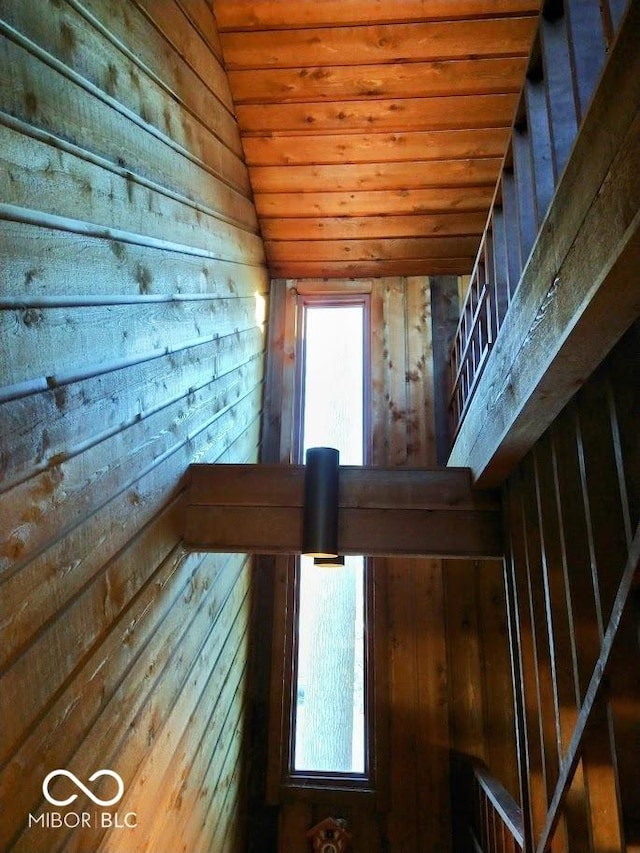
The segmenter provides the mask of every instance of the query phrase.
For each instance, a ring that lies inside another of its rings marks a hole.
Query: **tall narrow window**
[[[363,556],[346,556],[344,568],[331,568],[316,566],[311,558],[301,556],[296,573],[296,621],[294,633],[294,690],[292,712],[290,770],[293,774],[331,776],[344,774],[365,779],[369,771],[367,727],[368,703],[367,648],[365,626],[368,614],[367,591]],[[301,462],[308,447],[331,446],[340,450],[340,465],[362,465],[366,460],[366,329],[367,303],[362,298],[332,302],[308,300],[303,302],[301,321],[300,431],[299,454]]]

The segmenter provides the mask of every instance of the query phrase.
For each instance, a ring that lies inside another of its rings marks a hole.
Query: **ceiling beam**
[[[473,489],[468,469],[417,469],[341,466],[339,470],[339,549],[341,554],[483,558],[503,557],[502,514],[499,492]],[[198,464],[190,466],[184,534],[185,546],[191,550],[252,553],[296,554],[301,552],[305,466],[298,465],[261,464]]]

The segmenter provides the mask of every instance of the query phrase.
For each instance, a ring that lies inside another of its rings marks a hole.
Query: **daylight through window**
[[[301,557],[297,574],[297,623],[295,655],[295,687],[293,707],[293,746],[292,767],[293,773],[367,774],[366,699],[367,692],[365,635],[366,605],[364,558],[348,555],[344,568],[315,567],[311,558]],[[303,308],[302,396],[300,462],[309,446],[332,446],[340,451],[340,465],[362,465],[365,461],[365,303],[361,302],[305,304]]]

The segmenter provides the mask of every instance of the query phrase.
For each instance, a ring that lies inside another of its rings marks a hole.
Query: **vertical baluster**
[[[464,334],[462,338],[462,354],[460,358],[460,362],[463,368],[463,377],[462,412],[467,402],[467,396],[469,384],[469,303],[471,296],[470,291],[467,291],[467,300],[464,307],[464,314],[462,320],[462,325],[464,329]]]
[[[555,176],[554,153],[551,140],[549,112],[539,38],[536,39],[524,88],[525,100],[531,150],[537,227],[539,228],[548,210],[555,188]]]
[[[545,434],[534,451],[543,560],[543,573],[549,612],[548,618],[553,628],[554,665],[554,683],[557,694],[558,716],[558,746],[561,757],[567,750],[577,717],[579,689],[577,672],[575,667],[574,616],[571,606],[571,593],[566,581],[566,568],[563,550],[563,537],[560,525],[561,509],[558,500],[554,448],[549,436]],[[565,812],[568,836],[577,849],[588,849],[589,845],[585,787],[582,768],[580,764],[565,804]]]
[[[476,275],[475,269],[469,284],[469,298],[467,304],[467,335],[468,343],[466,356],[467,374],[467,395],[469,394],[474,372],[474,360],[475,342],[473,316],[475,308],[476,288],[475,289]]]
[[[476,838],[481,845],[482,843],[482,789],[476,778],[474,782],[476,790],[476,796],[475,803],[476,813],[475,830]]]
[[[477,266],[476,291],[476,338],[477,344],[475,366],[475,371],[477,371],[481,363],[486,345],[487,337],[486,321],[484,307],[484,295],[486,288],[486,273],[484,261],[481,257]],[[484,253],[484,242],[480,251]]]
[[[504,214],[502,207],[494,207],[492,219],[493,226],[492,233],[493,266],[494,274],[494,307],[496,322],[496,333],[500,329],[510,301],[509,286],[509,275],[505,229]]]
[[[495,840],[495,812],[492,804],[487,797],[488,801],[487,826],[488,837],[487,844],[487,853],[495,853],[496,849]]]
[[[493,836],[492,841],[494,853],[501,853],[500,836],[501,838],[501,826],[502,822],[494,806],[493,811]]]
[[[577,135],[579,110],[573,85],[567,26],[563,2],[554,1],[545,3],[541,20],[540,37],[543,67],[550,119],[550,130],[554,153],[555,178],[559,179]]]
[[[572,78],[579,111],[579,122],[583,120],[605,60],[605,37],[600,10],[599,0],[564,0],[569,37],[570,53],[572,64]]]
[[[469,389],[469,360],[468,355],[466,355],[463,362],[464,366],[462,376],[462,398],[461,415],[466,405]]]
[[[538,837],[545,821],[549,801],[545,784],[541,730],[539,725],[541,710],[539,702],[538,675],[532,610],[527,575],[528,546],[522,478],[519,473],[512,476],[509,482],[508,499],[509,533],[510,537],[509,582],[516,638],[520,682],[516,686],[522,719],[523,747],[522,784],[528,788],[526,792],[527,800],[523,802],[524,822],[524,832],[528,846]]]
[[[549,592],[544,570],[543,535],[539,513],[539,480],[536,454],[530,454],[522,464],[522,489],[524,513],[526,521],[526,567],[524,579],[529,592],[534,651],[538,669],[537,686],[539,714],[539,726],[542,739],[542,772],[547,798],[551,799],[560,772],[560,757],[558,752],[559,732],[558,706],[556,684],[554,680],[555,670],[553,621],[547,607]],[[563,851],[568,848],[564,816],[559,823],[554,838],[553,851]]]
[[[529,132],[526,117],[523,117],[514,128],[513,135],[514,167],[514,173],[516,192],[518,229],[522,259],[524,268],[537,234],[537,224],[536,219],[533,168],[529,138]]]
[[[480,785],[478,785],[478,812],[477,835],[478,842],[483,850],[485,842],[484,835],[484,794]]]
[[[459,359],[459,351],[460,341],[459,328],[456,331],[451,349],[449,364],[450,378],[449,387],[451,390],[451,395],[449,403],[449,415],[450,435],[455,436],[459,421],[459,415],[457,403],[458,399],[458,391],[457,378]]]
[[[506,853],[521,853],[522,848],[521,847],[513,836],[509,834],[505,848]]]
[[[518,286],[523,266],[518,228],[516,193],[514,173],[512,169],[505,169],[502,179],[502,190],[505,232],[509,277],[509,293],[511,298]]]
[[[488,796],[485,793],[484,798],[483,829],[483,849],[489,853],[490,849],[490,831],[491,807]]]
[[[485,298],[485,305],[483,311],[485,318],[485,323],[487,331],[487,339],[486,343],[488,350],[492,346],[495,340],[495,332],[493,316],[493,303],[491,298],[491,294],[488,283]]]
[[[470,825],[472,836],[475,840],[479,842],[479,786],[475,774],[472,774],[471,787],[471,804]]]
[[[455,354],[451,363],[452,372],[451,383],[451,387],[454,393],[451,401],[453,420],[451,427],[451,431],[452,437],[456,433],[459,422],[460,411],[459,398],[460,393],[459,386],[459,378],[458,374],[459,368],[459,358],[460,338],[458,330],[454,343],[453,353]]]
[[[485,235],[484,254],[484,261],[486,278],[487,300],[487,316],[488,338],[490,344],[495,340],[498,329],[496,282],[495,260],[493,248],[493,213],[492,215]]]
[[[497,849],[498,853],[508,853],[509,849],[509,840],[513,837],[510,831],[506,826],[502,816],[498,813],[497,840]]]

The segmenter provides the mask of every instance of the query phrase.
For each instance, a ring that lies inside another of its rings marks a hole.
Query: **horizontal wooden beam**
[[[640,314],[640,290],[637,279],[640,262],[640,57],[637,47],[640,33],[640,4],[632,3],[622,25],[609,60],[513,300],[457,436],[448,463],[471,468],[478,484],[492,487],[502,482]]]
[[[490,558],[503,556],[502,517],[499,493],[473,489],[468,469],[413,469],[340,466],[339,549],[342,554],[401,555]],[[302,516],[305,468],[301,466],[272,464],[240,465],[191,465],[184,533],[185,545],[191,550],[288,554],[300,553],[302,540]]]

